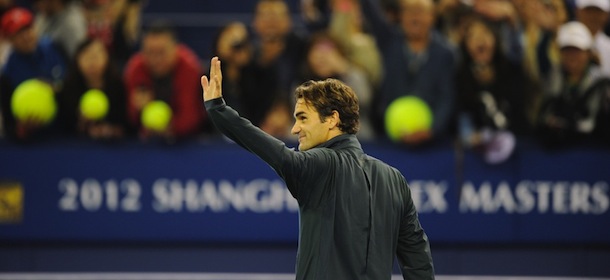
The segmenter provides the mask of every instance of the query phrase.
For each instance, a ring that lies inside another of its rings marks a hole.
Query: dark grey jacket
[[[351,280],[362,279],[379,280],[391,278],[394,257],[397,256],[405,279],[434,279],[434,270],[427,237],[420,225],[407,183],[399,171],[376,159],[365,155],[356,137],[349,134],[340,135],[310,150],[299,152],[286,147],[284,143],[270,136],[251,124],[248,120],[240,117],[236,111],[225,105],[223,99],[219,98],[205,102],[209,116],[220,131],[240,145],[267,162],[285,181],[291,193],[298,201],[300,210],[300,231],[296,273],[296,279],[335,280],[347,279]]]

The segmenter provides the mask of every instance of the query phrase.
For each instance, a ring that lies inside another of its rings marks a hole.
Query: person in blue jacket
[[[401,140],[405,143],[412,146],[424,144],[443,137],[448,133],[450,120],[454,109],[455,95],[454,75],[455,67],[455,55],[454,51],[442,35],[434,30],[435,14],[435,4],[433,0],[399,0],[398,25],[388,21],[377,0],[360,0],[362,13],[369,24],[375,37],[383,59],[384,71],[384,76],[379,93],[378,114],[383,115],[386,109],[392,101],[402,96],[411,95],[417,96],[427,103],[433,115],[433,123],[431,128],[408,134]]]
[[[358,100],[353,90],[338,80],[307,81],[295,89],[296,102],[294,116],[296,120],[291,132],[299,138],[298,152],[289,148],[281,141],[272,137],[253,125],[225,103],[222,97],[222,75],[219,58],[213,57],[210,66],[210,78],[204,75],[201,79],[204,103],[210,117],[219,131],[269,164],[285,182],[290,192],[298,200],[300,219],[299,245],[296,268],[296,279],[336,280],[347,279],[391,279],[394,260],[397,256],[405,279],[434,279],[434,269],[428,239],[419,221],[407,182],[398,170],[376,159],[365,154],[356,136],[359,124],[359,109]]]
[[[38,79],[48,83],[53,87],[54,92],[61,90],[66,70],[66,59],[52,42],[50,38],[39,36],[33,24],[33,14],[24,8],[16,7],[6,12],[1,18],[1,28],[3,35],[7,37],[12,46],[12,50],[7,59],[6,63],[2,69],[0,79],[0,103],[5,132],[8,138],[19,140],[27,140],[39,134],[42,125],[33,120],[25,122],[16,120],[12,113],[10,104],[15,88],[24,81],[31,79]]]

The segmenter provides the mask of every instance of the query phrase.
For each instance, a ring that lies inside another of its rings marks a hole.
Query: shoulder
[[[449,41],[438,32],[437,31],[433,31],[431,35],[431,51],[438,55],[448,56],[453,59],[454,53],[457,51],[455,47],[449,43]]]
[[[63,61],[67,61],[67,56],[61,47],[57,42],[53,41],[51,37],[47,36],[43,36],[39,41],[37,48],[37,53],[41,53],[44,55],[49,55],[60,56]]]
[[[601,67],[597,66],[595,66],[590,69],[588,74],[590,78],[591,83],[587,86],[587,90],[589,89],[593,89],[597,91],[602,90],[608,90],[610,87],[610,77],[608,77]]]
[[[369,165],[375,170],[381,173],[385,176],[391,176],[392,179],[404,180],[404,177],[400,171],[396,168],[388,164],[383,161],[369,155],[366,155],[365,160],[365,162]]]
[[[596,44],[599,46],[601,45],[602,46],[605,48],[610,48],[610,37],[604,33],[602,32],[598,32],[595,37],[594,39]]]
[[[38,48],[44,51],[50,51],[48,50],[54,51],[58,51],[57,46],[51,37],[42,35],[40,38],[38,44]]]
[[[17,60],[19,60],[18,55],[18,53],[12,50],[11,50],[9,54],[7,56],[6,61],[2,68],[5,69],[13,67]]]
[[[125,75],[132,75],[145,69],[145,66],[143,57],[141,53],[136,53],[129,59],[125,67]]]
[[[336,151],[332,149],[323,147],[313,148],[299,153],[302,155],[303,160],[318,164],[329,163],[337,158]]]

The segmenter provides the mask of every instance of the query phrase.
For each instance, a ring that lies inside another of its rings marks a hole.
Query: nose
[[[291,131],[291,133],[295,135],[300,133],[300,129],[301,130],[297,123],[295,121],[295,123],[292,128]]]

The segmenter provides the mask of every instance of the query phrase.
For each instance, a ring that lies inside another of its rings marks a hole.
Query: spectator
[[[248,31],[246,26],[239,22],[231,22],[220,29],[215,39],[213,47],[213,53],[223,62],[223,95],[228,105],[245,115],[250,115],[247,97],[249,94],[246,92],[251,89],[244,85],[244,68],[250,63],[252,55],[251,46],[249,42]]]
[[[538,0],[531,1],[519,0],[514,2],[521,18],[521,26],[523,53],[523,57],[521,61],[526,74],[536,88],[535,90],[528,91],[529,96],[524,96],[526,103],[530,105],[526,113],[529,121],[534,123],[538,114],[538,110],[542,101],[542,89],[543,82],[547,77],[552,69],[558,67],[559,63],[559,49],[556,42],[555,37],[558,27],[566,21],[567,17],[567,12],[564,4],[562,0],[552,0],[548,1]]]
[[[598,115],[603,99],[607,97],[610,90],[610,82],[604,77],[600,67],[593,63],[593,57],[591,50],[594,42],[590,32],[585,25],[576,21],[564,24],[560,27],[557,39],[558,44],[561,49],[561,69],[555,69],[545,87],[548,91],[546,100],[542,106],[539,122],[540,134],[544,142],[550,145],[562,145],[575,143],[592,139],[594,134],[602,127],[597,126]]]
[[[0,90],[4,127],[7,137],[19,140],[29,140],[35,134],[43,129],[42,125],[38,120],[19,121],[14,118],[10,105],[13,93],[16,87],[24,81],[35,78],[51,83],[55,92],[61,90],[65,69],[65,63],[64,58],[48,37],[40,37],[33,25],[33,15],[28,10],[21,8],[13,8],[4,14],[1,21],[2,32],[12,45],[12,49],[4,66],[0,80]]]
[[[592,51],[596,53],[599,57],[602,70],[606,76],[610,77],[610,37],[604,33],[604,28],[608,22],[610,11],[610,1],[606,0],[576,0],[576,19],[584,24],[590,31],[593,37]]]
[[[71,0],[33,0],[33,8],[37,11],[35,25],[37,29],[43,35],[49,36],[61,49],[68,58],[72,58],[78,45],[86,38],[87,26],[82,7],[79,2]]]
[[[176,35],[172,27],[165,23],[157,22],[152,24],[143,35],[141,51],[133,56],[128,62],[124,76],[128,97],[128,120],[136,127],[140,129],[141,135],[145,138],[152,136],[160,136],[168,140],[191,136],[201,131],[204,118],[204,112],[200,102],[199,78],[202,73],[200,62],[195,53],[185,45],[178,42]],[[169,127],[161,133],[155,133],[142,127],[140,123],[140,114],[145,105],[154,100],[160,100],[169,104],[174,113]]]
[[[372,140],[375,136],[370,117],[370,111],[373,92],[372,86],[365,73],[361,68],[351,63],[347,58],[339,43],[326,33],[321,32],[313,35],[310,39],[307,49],[307,61],[303,68],[302,83],[311,80],[324,80],[328,78],[334,78],[340,80],[353,89],[357,96],[360,106],[360,126],[358,138],[362,140]]]
[[[254,66],[258,67],[257,71],[265,74],[271,76],[273,80],[277,80],[276,84],[273,88],[287,96],[290,96],[289,92],[291,91],[298,67],[301,64],[304,52],[305,40],[303,36],[296,32],[293,28],[292,21],[287,3],[283,0],[259,0],[256,6],[253,21],[254,37]]]
[[[266,73],[258,73],[259,68],[252,61],[252,47],[249,41],[249,35],[245,24],[234,22],[222,27],[214,43],[214,52],[223,62],[224,73],[223,82],[225,101],[234,108],[239,109],[242,115],[252,119],[253,124],[257,125],[266,132],[278,138],[284,138],[288,136],[290,126],[292,122],[287,101],[277,90],[273,92],[266,91],[263,84],[273,87],[274,77],[266,75]]]
[[[363,21],[358,1],[354,0],[336,0],[334,2],[330,25],[330,33],[338,42],[345,51],[348,59],[353,63],[365,71],[368,79],[372,85],[377,86],[381,83],[382,73],[381,57],[374,38],[372,35],[368,34],[363,31]]]
[[[446,0],[438,0],[436,7],[437,20],[436,25],[438,30],[446,37],[450,44],[457,48],[462,41],[463,34],[465,27],[469,21],[469,19],[475,15],[473,8],[474,1]]]
[[[107,50],[101,40],[91,38],[84,41],[77,49],[72,63],[69,68],[63,91],[59,97],[60,102],[61,124],[70,134],[78,133],[89,138],[105,140],[122,138],[126,132],[126,97],[123,80],[120,73],[110,58]],[[109,103],[109,111],[103,119],[94,121],[84,118],[80,112],[80,101],[84,93],[92,89],[99,89],[107,96]]]
[[[314,33],[318,31],[322,31],[327,29],[330,21],[331,8],[333,0],[300,0],[300,9],[303,21],[308,31]]]
[[[494,33],[489,25],[483,20],[474,20],[466,27],[461,47],[463,59],[458,68],[456,78],[457,92],[458,96],[459,130],[463,144],[468,147],[479,147],[486,152],[497,143],[493,141],[499,135],[509,135],[514,140],[513,134],[523,134],[529,130],[525,114],[526,95],[528,81],[524,72],[520,66],[511,62],[500,49],[498,35]],[[485,158],[496,163],[508,158],[510,152],[499,158]]]
[[[499,33],[501,49],[509,59],[517,62],[521,61],[523,54],[523,49],[521,43],[519,24],[519,14],[514,3],[525,0],[475,0],[470,2],[473,11],[478,15],[489,21],[495,31]],[[529,2],[540,0],[527,0]]]
[[[141,15],[145,0],[84,0],[85,13],[88,25],[88,36],[102,39],[108,49],[110,55],[117,64],[119,69],[123,69],[127,61],[137,50],[137,44],[139,39],[141,27]]]
[[[283,0],[259,0],[255,9],[253,23],[254,36],[252,45],[253,51],[251,62],[243,70],[243,88],[248,90],[243,96],[249,106],[245,110],[245,116],[249,117],[252,122],[268,133],[279,138],[286,138],[289,134],[289,129],[284,128],[287,122],[291,123],[290,108],[290,93],[297,74],[297,70],[303,58],[305,39],[293,30],[292,23],[287,3]]]
[[[558,65],[559,61],[559,51],[554,37],[557,32],[558,27],[567,20],[567,14],[565,6],[561,0],[544,1],[540,0],[529,1],[523,0],[514,1],[521,18],[523,49],[524,49],[522,62],[526,72],[532,80],[538,82],[547,75],[552,67]]]
[[[432,111],[434,120],[433,127],[429,130],[420,131],[408,135],[403,139],[406,144],[413,145],[422,144],[443,136],[447,132],[455,98],[453,77],[454,67],[454,54],[446,41],[433,30],[434,18],[434,4],[432,0],[401,0],[400,29],[396,29],[386,20],[379,6],[374,0],[362,0],[362,10],[371,24],[383,57],[385,78],[380,92],[381,96],[381,111],[383,112],[390,102],[401,96],[408,95],[415,95],[427,102]]]

